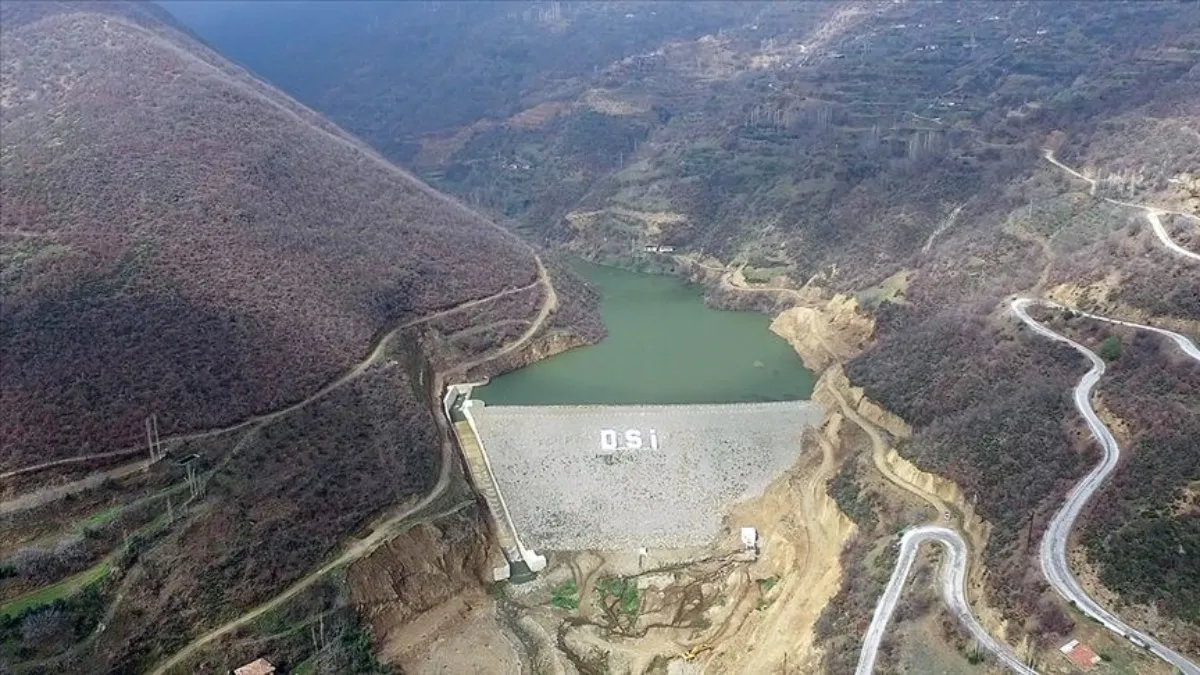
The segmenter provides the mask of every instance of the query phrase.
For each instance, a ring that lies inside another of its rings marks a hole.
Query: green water
[[[716,310],[703,304],[701,289],[673,277],[642,274],[578,261],[572,267],[601,293],[600,313],[609,335],[597,345],[574,349],[493,379],[487,386],[476,390],[473,396],[496,405],[706,403],[809,399],[814,379],[787,343],[769,331],[770,317],[754,312]]]

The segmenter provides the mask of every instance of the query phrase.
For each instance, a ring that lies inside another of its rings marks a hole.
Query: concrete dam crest
[[[452,387],[445,404],[475,484],[487,502],[510,564],[518,556],[535,573],[546,561],[536,551],[671,549],[709,545],[720,533],[723,519],[734,504],[757,495],[798,460],[804,431],[820,422],[820,406],[810,401],[717,404],[493,406],[469,398],[470,386]]]

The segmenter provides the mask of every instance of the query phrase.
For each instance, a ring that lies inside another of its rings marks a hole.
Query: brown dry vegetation
[[[449,117],[461,119],[452,152],[426,156],[426,176],[475,203],[516,218],[525,230],[593,257],[638,264],[637,243],[663,243],[841,291],[864,293],[901,269],[910,270],[902,302],[873,302],[877,344],[846,368],[867,395],[914,426],[914,436],[897,449],[920,467],[952,479],[992,527],[985,555],[987,600],[1016,620],[1015,630],[1048,639],[1072,628],[1032,562],[1041,529],[1065,492],[1097,455],[1070,403],[1070,389],[1086,367],[1078,356],[1026,331],[997,309],[1011,293],[1045,293],[1062,284],[1098,286],[1080,298],[1090,307],[1179,318],[1196,317],[1195,268],[1162,252],[1139,211],[1102,201],[1104,196],[1186,209],[1176,176],[1194,169],[1200,150],[1195,100],[1200,13],[1188,3],[913,3],[859,5],[843,15],[815,3],[783,3],[767,7],[710,6],[726,13],[721,33],[697,40],[673,38],[569,80],[544,83],[524,77],[518,110],[561,109],[536,128],[502,124],[515,109],[439,98]],[[853,667],[854,636],[865,626],[882,567],[867,540],[846,553],[847,583],[823,629],[835,673]],[[301,89],[351,128],[371,128],[381,147],[400,157],[392,131],[380,136],[375,91],[395,89],[358,47],[329,67],[359,81],[355,87]],[[576,20],[570,7],[559,24],[528,19],[474,54],[524,49],[535,37],[547,52],[564,51],[553,36]],[[829,488],[854,515],[869,519],[877,506],[854,486],[859,473],[841,474]],[[1096,188],[1047,164],[1040,153],[1044,144],[1089,176],[1109,176]],[[306,68],[269,49],[256,63],[285,82]],[[436,75],[444,83],[471,82],[487,68],[468,59]],[[765,293],[749,300],[716,292],[714,299],[774,311],[779,303]],[[1148,410],[1128,411],[1135,434],[1162,424]],[[660,228],[622,214],[671,212],[675,224]],[[1153,540],[1133,533],[1122,545],[1146,546]],[[619,106],[589,106],[598,96]],[[1174,449],[1170,465],[1185,467]]]
[[[207,494],[193,515],[140,560],[143,576],[118,614],[113,629],[103,637],[102,655],[113,662],[149,665],[185,644],[187,639],[266,600],[331,554],[341,537],[360,528],[380,509],[430,488],[437,470],[435,455],[427,449],[437,446],[437,429],[399,366],[381,366],[289,417],[249,432],[252,436],[221,463],[207,481]]]
[[[157,412],[163,436],[225,425],[302,400],[358,363],[381,336],[407,321],[516,288],[531,287],[445,316],[436,327],[406,329],[379,346],[380,354],[360,375],[295,409],[222,434],[169,445],[174,454],[164,462],[31,510],[17,508],[0,523],[4,557],[0,596],[6,601],[105,559],[113,562],[84,593],[0,620],[0,669],[10,660],[73,672],[142,672],[204,631],[272,597],[336,553],[348,534],[364,530],[380,512],[428,491],[438,477],[441,438],[434,419],[431,364],[478,358],[512,337],[501,329],[451,336],[479,326],[520,326],[534,320],[544,301],[533,251],[489,221],[413,179],[340,130],[202,46],[150,4],[3,4],[0,253],[0,408],[0,469],[136,446],[145,414]],[[560,312],[545,324],[560,339],[577,341],[598,337],[592,293],[551,264]],[[4,482],[5,499],[77,476],[96,465],[82,462]],[[181,483],[185,470],[174,462],[192,453],[199,493],[137,502]],[[81,522],[114,506],[117,510],[74,545]],[[36,640],[21,631],[39,625]]]
[[[1195,624],[1200,617],[1200,579],[1191,554],[1200,534],[1200,510],[1191,493],[1200,474],[1200,461],[1195,444],[1200,435],[1200,367],[1180,354],[1174,345],[1147,332],[1121,328],[1081,317],[1073,318],[1054,312],[1052,326],[1102,354],[1112,357],[1097,396],[1119,426],[1118,439],[1122,447],[1122,461],[1108,485],[1097,496],[1082,527],[1082,541],[1104,584],[1132,603],[1153,606],[1160,615]],[[1193,645],[1200,645],[1200,632],[1185,636]],[[1117,350],[1103,348],[1106,340],[1121,345]]]
[[[480,206],[513,216],[525,231],[594,257],[629,262],[637,243],[664,243],[841,291],[864,292],[901,269],[910,270],[902,302],[874,302],[875,346],[845,367],[856,385],[915,429],[898,450],[921,468],[952,479],[990,524],[985,599],[1044,641],[1072,627],[1032,560],[1044,522],[1097,453],[1070,402],[1070,389],[1086,367],[1077,355],[1021,328],[998,309],[1012,292],[1074,294],[1083,308],[1170,319],[1200,318],[1194,265],[1163,252],[1139,211],[1102,201],[1105,197],[1195,209],[1178,176],[1197,167],[1200,12],[1194,3],[964,3],[862,5],[842,22],[817,3],[675,4],[651,20],[647,5],[568,4],[557,18],[530,4],[456,9],[445,20],[418,8],[422,56],[396,70],[378,65],[405,51],[375,32],[338,34],[355,44],[330,62],[321,42],[264,37],[256,67],[396,158],[410,157],[418,135],[436,128],[455,141],[427,157],[426,176]],[[361,355],[367,339],[399,320],[534,280],[531,259],[480,221],[387,167],[337,129],[136,9],[14,19],[5,4],[2,291],[5,360],[0,402],[20,411],[0,427],[3,467],[136,439],[142,415],[156,409],[170,431],[224,422],[301,397]],[[396,480],[392,500],[425,486],[431,465],[419,456],[386,457],[381,432],[423,443],[430,421],[418,415],[402,430],[372,428],[359,407],[417,404],[418,369],[389,367],[278,426],[280,437],[229,456],[201,505],[144,560],[149,586],[138,586],[103,651],[106,659],[141,664],[297,575],[329,552],[338,532],[358,527],[381,502],[350,491],[361,471]],[[1100,390],[1134,448],[1086,517],[1083,542],[1110,588],[1186,619],[1198,583],[1161,543],[1195,541],[1194,382],[1155,341],[1125,333],[1126,349]],[[830,672],[848,672],[891,558],[881,543],[901,517],[861,462],[836,474],[827,489],[866,532],[842,557],[847,581],[818,626]],[[440,365],[461,362],[525,330],[543,291],[535,288],[431,325],[419,338]],[[513,352],[472,372],[481,377],[599,335],[591,292],[548,260],[560,307],[528,351]],[[1096,188],[1044,162],[1041,146],[1100,182]],[[500,123],[515,112],[559,110],[535,127]],[[765,294],[724,298],[714,298],[774,311],[779,302]],[[260,570],[259,542],[284,542],[285,554]],[[673,225],[660,228],[622,213],[673,213]],[[363,25],[389,25],[410,10],[400,4]],[[249,476],[266,475],[261,486],[280,498],[251,499]],[[155,644],[143,618],[164,622],[164,644]],[[577,229],[564,218],[573,211],[599,214]],[[1145,586],[1168,577],[1172,598]],[[178,619],[180,601],[202,609]],[[581,30],[596,38],[574,51]],[[345,501],[345,515],[321,507]],[[213,545],[232,532],[230,551]]]
[[[479,217],[384,163],[340,133],[309,124],[282,95],[253,86],[212,53],[163,25],[139,25],[119,7],[89,6],[88,11],[60,11],[28,22],[21,4],[5,14],[3,138],[2,231],[28,233],[3,238],[4,364],[0,466],[10,468],[40,460],[112,449],[136,442],[144,415],[158,412],[164,434],[219,425],[299,399],[361,357],[369,340],[393,322],[534,281],[531,255]]]

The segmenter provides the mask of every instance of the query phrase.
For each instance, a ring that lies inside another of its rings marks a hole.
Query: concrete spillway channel
[[[467,400],[473,385],[450,385],[443,399],[444,411],[449,421],[466,466],[469,477],[477,493],[482,496],[487,507],[494,533],[506,559],[506,564],[494,571],[494,579],[499,580],[508,579],[516,583],[533,580],[535,574],[546,567],[546,558],[522,546],[495,477],[471,413],[472,401]]]

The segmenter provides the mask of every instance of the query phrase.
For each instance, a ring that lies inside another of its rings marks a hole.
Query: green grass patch
[[[597,582],[595,590],[603,600],[615,599],[622,613],[630,617],[636,616],[639,612],[641,599],[635,580],[628,579],[621,577],[605,577]]]
[[[744,279],[749,283],[754,284],[766,284],[772,281],[776,277],[789,271],[788,267],[778,267],[759,268],[747,266],[742,269]]]
[[[124,510],[125,506],[120,504],[102,510],[87,518],[84,522],[84,528],[99,528],[115,520],[120,514]]]
[[[579,602],[579,592],[576,583],[572,580],[565,582],[554,589],[551,600],[551,605],[557,608],[567,610],[574,610],[578,608]]]
[[[125,510],[144,506],[158,500],[162,500],[175,494],[183,492],[187,487],[185,481],[125,504],[117,504],[94,513],[80,523],[79,528],[84,531],[99,529],[118,519]]]
[[[493,599],[498,601],[506,599],[508,582],[503,580],[501,581],[494,581],[488,584],[488,593]]]
[[[1119,338],[1115,336],[1109,336],[1102,341],[1099,346],[1098,353],[1101,358],[1108,362],[1114,361],[1120,358],[1122,353],[1122,344]]]
[[[775,587],[779,581],[779,576],[772,576],[758,580],[758,585],[761,592],[765,594]]]
[[[52,603],[57,600],[70,597],[106,578],[112,571],[111,561],[105,560],[99,564],[61,581],[38,589],[34,591],[18,597],[0,606],[0,616],[7,615],[17,616],[26,609]]]

